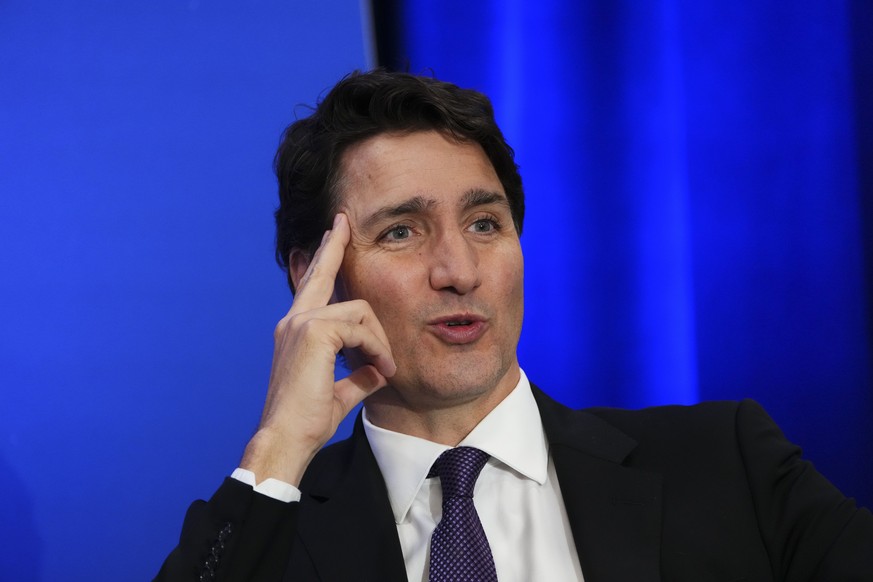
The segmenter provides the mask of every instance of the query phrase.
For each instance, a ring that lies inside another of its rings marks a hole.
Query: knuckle
[[[273,334],[275,340],[284,336],[289,323],[288,318],[284,316],[276,325]]]
[[[322,326],[321,320],[313,318],[301,319],[303,318],[296,318],[294,328],[303,335],[311,335],[318,332],[318,331]]]
[[[319,345],[324,344],[332,346],[338,343],[342,343],[341,337],[343,334],[343,323],[328,319],[312,318],[301,322],[298,331],[298,336],[301,341],[309,345]]]
[[[362,311],[367,314],[374,314],[373,310],[371,306],[367,300],[363,299],[356,299],[352,301],[352,302],[356,310]]]
[[[290,314],[282,319],[276,327],[276,333],[281,335],[292,334],[297,334],[310,318],[302,317],[306,314]]]

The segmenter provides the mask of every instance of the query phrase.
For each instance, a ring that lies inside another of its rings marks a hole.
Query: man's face
[[[413,410],[444,408],[472,401],[483,395],[507,394],[518,381],[517,347],[523,316],[523,258],[505,192],[488,158],[479,145],[452,141],[434,130],[407,134],[382,134],[351,147],[344,156],[339,210],[348,214],[352,233],[337,283],[338,299],[367,299],[386,332],[398,371],[374,397]],[[353,367],[358,363],[354,354],[348,356]]]

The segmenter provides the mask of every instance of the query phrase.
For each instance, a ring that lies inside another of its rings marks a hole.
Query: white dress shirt
[[[582,574],[569,523],[536,403],[524,372],[514,390],[477,425],[459,445],[479,448],[491,456],[479,476],[474,491],[474,503],[493,553],[498,578],[501,582],[543,580],[554,581],[583,581]],[[428,581],[430,537],[441,517],[442,495],[439,478],[426,479],[434,460],[449,447],[411,436],[382,429],[369,422],[364,410],[364,429],[386,483],[410,582]]]
[[[513,391],[479,423],[459,445],[479,448],[491,456],[479,476],[474,491],[474,503],[491,547],[498,577],[501,582],[544,580],[558,582],[583,580],[580,564],[540,416],[527,378],[522,370],[520,381]],[[363,418],[364,430],[385,481],[410,582],[426,582],[428,578],[430,537],[441,517],[442,494],[438,478],[426,479],[434,460],[449,447],[408,435],[379,428],[368,421],[365,408]],[[286,501],[300,500],[300,491],[288,484],[274,479],[268,479],[256,485],[254,473],[238,468],[231,476],[249,484],[263,494]]]

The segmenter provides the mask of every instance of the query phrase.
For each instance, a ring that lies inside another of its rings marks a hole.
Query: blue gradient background
[[[598,404],[632,407],[750,397],[762,402],[786,433],[831,480],[866,505],[873,504],[873,400],[870,272],[873,243],[873,124],[873,6],[863,1],[828,2],[631,0],[552,0],[540,4],[521,1],[405,0],[397,59],[414,71],[428,71],[489,94],[523,171],[529,211],[522,240],[526,255],[526,315],[519,355],[528,375],[558,399],[575,406]]]
[[[366,67],[360,8],[356,2],[201,2],[2,2],[0,15],[0,413],[0,580],[144,580],[152,578],[177,540],[187,505],[195,498],[208,497],[234,467],[259,418],[270,368],[273,326],[290,306],[290,295],[273,258],[275,181],[270,164],[283,128],[319,94],[352,69]]]
[[[368,66],[361,14],[356,2],[192,2],[5,2],[0,5],[0,518],[0,578],[12,580],[134,580],[150,578],[174,544],[189,501],[208,496],[234,466],[259,417],[270,365],[273,327],[291,299],[272,257],[275,187],[270,165],[281,131],[309,102],[350,70]],[[637,406],[718,398],[756,397],[834,482],[869,505],[873,502],[873,406],[862,215],[867,129],[859,122],[873,69],[858,62],[858,31],[869,33],[869,9],[858,27],[858,2],[707,2],[451,2],[407,2],[403,30],[411,68],[488,92],[520,162],[528,194],[526,306],[521,362],[532,379],[566,404]]]

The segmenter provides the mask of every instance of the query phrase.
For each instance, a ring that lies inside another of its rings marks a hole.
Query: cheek
[[[520,300],[523,294],[524,264],[520,252],[508,252],[497,264],[501,267],[495,270],[496,280],[499,288],[507,301]]]
[[[421,275],[413,265],[402,265],[392,260],[375,260],[391,258],[385,254],[369,260],[359,260],[344,269],[345,286],[350,299],[363,299],[368,302],[381,322],[386,326],[393,320],[401,319],[401,315],[413,310],[414,298],[421,295],[421,290],[416,288],[416,281]]]

